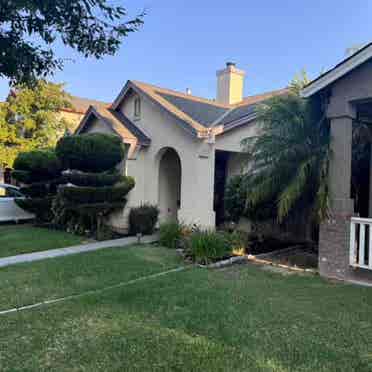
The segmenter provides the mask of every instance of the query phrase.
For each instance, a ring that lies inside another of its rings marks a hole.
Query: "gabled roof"
[[[123,138],[124,142],[129,142],[138,141],[139,144],[146,146],[151,143],[151,139],[149,138],[124,115],[125,114],[115,112],[111,109],[103,107],[95,106],[90,106],[84,117],[75,132],[77,134],[81,133],[81,132],[88,123],[90,118],[93,116],[100,120],[122,138]]]
[[[244,98],[239,104],[229,105],[222,104],[215,101],[187,94],[137,81],[128,81],[112,105],[113,110],[117,109],[123,99],[130,90],[143,94],[156,104],[179,120],[182,126],[194,135],[202,137],[213,127],[224,127],[217,134],[232,128],[235,122],[247,118],[250,120],[255,117],[255,109],[258,103],[262,102],[274,96],[287,93],[288,89],[282,89]]]
[[[72,107],[62,109],[62,111],[72,112],[80,114],[85,114],[87,110],[88,110],[90,106],[101,107],[108,107],[111,105],[108,103],[96,100],[89,99],[71,95],[70,98],[70,102]]]
[[[370,43],[365,46],[349,57],[345,59],[332,68],[326,72],[322,74],[311,82],[302,90],[301,94],[305,99],[315,94],[328,86],[336,81],[368,60],[372,58],[372,43]]]

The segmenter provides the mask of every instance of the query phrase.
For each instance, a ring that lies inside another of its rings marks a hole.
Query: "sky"
[[[195,95],[214,99],[216,92],[216,70],[223,68],[228,60],[235,62],[237,67],[246,71],[245,96],[281,88],[287,85],[295,74],[305,69],[310,77],[314,78],[344,58],[346,49],[351,46],[372,41],[372,1],[368,0],[281,0],[229,0],[187,0],[150,0],[122,1],[116,0],[128,9],[130,17],[146,9],[145,25],[137,32],[125,39],[118,53],[100,60],[87,59],[60,44],[55,47],[56,56],[66,59],[64,69],[53,76],[51,80],[65,83],[67,91],[73,95],[110,102],[114,99],[128,79],[138,80],[181,91],[190,88]],[[0,100],[5,99],[9,89],[8,82],[0,78]]]

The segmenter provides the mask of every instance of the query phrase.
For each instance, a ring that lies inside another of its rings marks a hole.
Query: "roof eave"
[[[224,124],[223,126],[223,130],[217,134],[223,134],[231,130],[248,124],[257,119],[258,115],[255,113],[248,115],[233,121],[229,123]]]
[[[304,98],[308,98],[314,95],[345,75],[371,58],[372,58],[372,42],[366,46],[353,55],[344,60],[337,65],[333,68],[320,76],[316,79],[309,83],[301,92],[301,96]]]
[[[128,80],[124,87],[117,97],[113,103],[111,107],[114,110],[116,110],[129,90],[131,89],[137,93],[137,94],[141,94],[154,103],[163,110],[170,115],[180,123],[182,128],[194,137],[199,137],[199,131],[186,121],[181,119],[175,114],[165,108],[156,100],[130,80]]]

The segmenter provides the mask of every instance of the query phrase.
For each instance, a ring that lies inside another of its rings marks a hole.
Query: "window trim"
[[[139,119],[141,116],[141,101],[140,97],[136,96],[134,100],[134,118]]]

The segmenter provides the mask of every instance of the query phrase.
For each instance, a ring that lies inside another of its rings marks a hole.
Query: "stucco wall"
[[[173,116],[160,108],[148,98],[141,96],[141,114],[140,119],[134,117],[134,100],[136,96],[132,94],[124,99],[119,109],[151,138],[151,146],[143,147],[136,151],[132,157],[127,159],[125,173],[135,178],[136,184],[135,188],[129,193],[127,206],[124,210],[113,215],[110,222],[116,229],[126,231],[128,226],[128,215],[130,208],[146,203],[159,205],[159,199],[161,192],[160,188],[164,188],[160,180],[162,176],[159,172],[161,156],[166,148],[173,148],[177,153],[181,162],[181,188],[180,207],[178,211],[178,220],[190,224],[196,223],[205,227],[215,227],[215,214],[213,210],[215,149],[233,152],[228,163],[228,177],[240,172],[246,161],[237,153],[241,151],[241,139],[257,134],[255,123],[253,122],[247,126],[242,126],[216,137],[215,144],[211,144],[186,132]],[[89,124],[89,131],[108,133],[111,129],[96,120]],[[161,217],[165,215],[163,210]]]
[[[347,115],[354,116],[354,111],[352,105],[352,103],[358,100],[372,99],[372,61],[369,61],[351,72],[333,84],[331,88],[331,95],[328,107],[327,114],[328,117],[337,117],[341,115]]]
[[[161,150],[168,147],[173,148],[178,154],[181,160],[182,175],[181,180],[181,203],[178,215],[179,220],[188,223],[197,223],[203,226],[212,227],[215,223],[215,216],[213,210],[214,164],[214,150],[213,145],[206,144],[203,140],[195,138],[184,130],[171,115],[161,109],[147,98],[141,98],[141,120],[134,120],[134,95],[126,99],[120,107],[123,113],[127,116],[150,137],[152,141],[149,147],[138,152],[136,159],[128,160],[127,165],[127,174],[133,176],[136,180],[136,188],[131,192],[128,207],[139,205],[145,201],[157,205],[159,201],[159,166]],[[120,224],[126,224],[123,219]]]
[[[251,121],[249,124],[232,129],[216,137],[216,142],[215,146],[216,150],[230,151],[235,152],[242,152],[242,146],[241,141],[246,138],[250,137],[255,136],[259,133],[258,125],[256,121]]]

